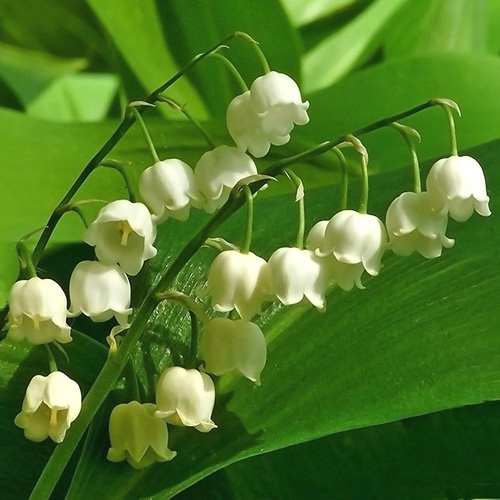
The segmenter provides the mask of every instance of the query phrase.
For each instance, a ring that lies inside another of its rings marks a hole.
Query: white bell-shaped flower
[[[96,261],[83,261],[76,266],[71,276],[69,288],[71,301],[70,315],[75,316],[82,313],[89,317],[96,322],[103,322],[115,317],[120,325],[127,325],[128,317],[133,311],[130,307],[131,291],[129,280],[124,271],[117,264],[106,264]]]
[[[339,261],[333,254],[330,253],[319,257],[323,266],[326,270],[329,277],[342,289],[349,292],[355,285],[360,289],[365,289],[361,281],[361,276],[364,270],[362,263],[352,264]],[[329,221],[326,220],[317,222],[311,229],[306,240],[306,248],[318,254],[324,243],[325,234]]]
[[[322,263],[320,257],[310,250],[290,247],[285,247],[277,250],[272,254],[268,262],[272,291],[281,302],[285,305],[300,304],[311,304],[319,309],[323,309],[325,305],[325,292],[328,282],[327,270]]]
[[[11,289],[9,303],[9,327],[7,338],[16,341],[26,340],[32,344],[43,344],[52,342],[67,343],[71,341],[70,328],[66,323],[67,315],[67,301],[64,291],[56,282],[50,279],[41,279],[36,276],[28,280],[21,280],[15,283]]]
[[[454,240],[447,238],[445,234],[448,220],[446,210],[436,211],[432,206],[429,193],[425,192],[415,193],[406,191],[393,201],[389,207],[386,216],[386,225],[389,236],[389,248],[398,255],[407,256],[417,251],[426,258],[435,258],[441,255],[443,247],[450,248],[454,245]]]
[[[452,156],[436,162],[431,168],[426,181],[426,186],[434,206],[438,210],[445,208],[449,209],[450,217],[457,221],[462,222],[468,220],[474,211],[483,216],[490,216],[489,199],[486,192],[486,184],[482,168],[476,160],[468,156]]]
[[[151,210],[156,223],[162,223],[170,217],[179,220],[184,221],[188,219],[192,202],[199,202],[200,195],[196,187],[194,173],[188,165],[179,159],[172,158],[158,162],[142,172],[139,182],[139,191],[146,204]]]
[[[166,369],[161,375],[156,388],[156,395],[157,411],[153,414],[158,418],[164,419],[167,423],[195,428],[201,432],[208,432],[218,426],[210,419],[215,403],[215,389],[212,379],[206,374],[194,369],[187,369],[176,366]]]
[[[212,296],[212,305],[216,311],[225,312],[236,310],[243,320],[250,321],[254,315],[260,312],[260,308],[271,292],[268,264],[265,260],[252,253],[245,254],[231,249],[220,253],[214,260],[210,268],[207,281],[208,291]]]
[[[378,218],[372,215],[359,213],[352,210],[343,210],[332,217],[326,226],[323,244],[316,252],[319,256],[333,255],[338,263],[334,263],[333,269],[337,266],[335,279],[340,286],[345,289],[350,289],[356,283],[359,287],[361,274],[364,268],[370,275],[377,276],[381,267],[381,261],[387,242],[387,237],[384,225]]]
[[[127,274],[132,275],[138,274],[146,260],[153,258],[158,251],[153,246],[156,235],[156,227],[146,206],[141,203],[133,203],[127,200],[117,200],[110,203],[101,209],[96,220],[88,228],[84,236],[84,241],[90,245],[95,246],[97,258],[105,264],[119,264]]]
[[[269,151],[271,144],[279,146],[287,143],[290,137],[288,134],[284,136],[273,132],[264,133],[262,126],[262,118],[255,110],[251,102],[250,91],[235,97],[228,106],[226,117],[228,131],[239,149],[243,151],[248,151],[254,156],[258,158],[264,157]]]
[[[157,407],[151,403],[142,404],[136,401],[125,404],[121,404],[115,407],[110,415],[109,428],[111,447],[108,452],[107,459],[113,462],[120,462],[126,460],[135,469],[145,468],[156,462],[163,462],[170,461],[176,456],[176,452],[168,449],[168,432],[166,423],[153,415]]]
[[[240,150],[236,148],[223,145],[204,153],[196,165],[194,171],[197,186],[203,198],[203,208],[210,214],[221,207],[225,204],[229,197],[231,189],[241,180],[252,175],[257,175],[258,171],[254,162],[250,157]]]
[[[250,90],[251,105],[261,119],[260,127],[267,138],[281,138],[279,143],[284,144],[290,139],[290,133],[295,125],[305,125],[310,121],[307,112],[309,102],[303,102],[299,87],[291,77],[281,73],[272,71],[254,80]]]
[[[254,323],[242,320],[232,320],[225,318],[217,318],[206,322],[200,345],[200,353],[205,362],[205,371],[218,375],[237,372],[257,384],[260,385],[260,375],[266,363],[266,341],[262,330]]]
[[[80,413],[82,396],[79,385],[62,372],[56,371],[51,373],[46,377],[39,375],[34,376],[28,385],[21,412],[15,418],[15,424],[24,430],[25,437],[36,442],[44,441],[48,436],[56,443],[62,442],[69,427]]]

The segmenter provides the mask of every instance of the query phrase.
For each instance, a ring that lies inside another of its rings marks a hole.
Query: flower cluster
[[[304,242],[304,197],[302,184],[295,174],[284,171],[295,184],[300,211],[297,244],[276,249],[267,260],[250,251],[253,197],[249,184],[257,179],[262,180],[253,157],[262,158],[274,146],[286,144],[295,125],[307,125],[309,102],[303,102],[298,85],[287,75],[271,71],[255,80],[250,89],[233,99],[227,108],[227,128],[236,146],[218,145],[203,153],[193,169],[180,159],[159,160],[140,113],[135,111],[152,149],[154,164],[143,171],[138,182],[143,203],[123,199],[112,201],[103,207],[86,230],[82,240],[95,248],[96,260],[77,263],[69,282],[70,308],[64,290],[54,281],[33,275],[16,283],[11,290],[8,338],[14,341],[26,340],[32,344],[64,344],[72,340],[68,318],[83,314],[95,322],[115,321],[109,340],[111,350],[120,349],[113,337],[133,324],[130,278],[140,274],[145,262],[156,257],[155,241],[158,225],[172,219],[187,221],[193,207],[211,213],[221,208],[239,187],[244,186],[249,214],[245,242],[241,249],[230,243],[215,257],[208,272],[207,285],[214,314],[208,316],[194,300],[185,296],[182,303],[189,309],[192,323],[191,359],[185,361],[183,366],[168,366],[158,378],[154,403],[134,400],[117,406],[112,410],[109,421],[110,446],[107,457],[112,462],[126,461],[137,469],[173,459],[177,454],[168,447],[169,426],[192,427],[203,434],[218,428],[212,419],[216,397],[214,378],[229,374],[242,376],[259,386],[267,357],[266,337],[254,319],[267,301],[287,306],[311,306],[324,311],[328,289],[334,284],[346,291],[362,287],[363,272],[374,277],[381,272],[383,255],[388,250],[403,257],[418,252],[426,258],[440,257],[443,248],[451,248],[455,241],[445,236],[449,217],[460,222],[467,221],[474,211],[484,216],[490,215],[483,171],[474,158],[455,156],[437,161],[431,168],[426,183],[427,191],[403,192],[389,206],[384,223],[375,215],[366,213],[367,193],[359,211],[345,208],[312,226]],[[80,412],[82,397],[78,384],[58,370],[52,356],[49,376],[34,375],[27,389],[22,408],[15,421],[29,440],[40,441],[49,437],[59,443]],[[150,296],[160,301],[182,297],[153,287]],[[368,183],[366,151],[357,138],[351,145],[362,146],[364,180]],[[195,316],[204,320],[199,352],[197,348],[197,322]]]

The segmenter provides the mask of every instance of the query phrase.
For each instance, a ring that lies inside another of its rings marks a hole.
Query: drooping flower
[[[250,321],[254,315],[258,313],[263,302],[268,298],[271,291],[268,265],[265,260],[252,253],[245,254],[231,249],[220,253],[214,260],[209,271],[207,284],[209,292],[212,296],[212,305],[216,311],[225,312],[236,310],[243,320]]]
[[[76,266],[71,276],[69,288],[71,301],[70,314],[74,316],[82,313],[89,317],[96,322],[106,321],[115,316],[120,325],[127,325],[128,317],[133,311],[130,307],[131,295],[130,283],[124,271],[117,264],[106,264],[96,261],[83,261]]]
[[[42,344],[54,341],[61,343],[71,342],[70,329],[66,322],[67,316],[67,301],[64,291],[54,280],[34,277],[28,280],[21,280],[15,283],[11,289],[9,303],[9,328],[7,337],[17,342],[25,339],[32,344]]]
[[[194,174],[191,168],[184,162],[179,159],[172,158],[158,162],[142,172],[139,182],[139,191],[146,204],[151,210],[156,223],[163,223],[168,217],[183,221],[188,219],[192,202],[199,202],[200,195],[196,187]]]
[[[407,256],[417,251],[426,258],[435,258],[441,255],[443,246],[450,249],[454,244],[454,240],[447,238],[445,234],[448,220],[446,209],[439,211],[435,210],[432,206],[429,193],[425,192],[415,193],[406,191],[393,201],[387,210],[386,223],[390,241],[388,247],[395,253],[402,256]]]
[[[202,205],[206,212],[211,213],[223,206],[229,198],[230,191],[240,180],[258,173],[257,168],[254,162],[250,157],[240,150],[236,148],[223,145],[204,153],[196,165],[194,171],[197,186],[203,198]]]
[[[260,375],[266,363],[266,341],[262,330],[254,323],[242,320],[232,320],[225,318],[217,318],[206,322],[200,345],[201,356],[205,361],[205,370],[216,375],[221,375],[236,372],[241,374],[258,385],[260,385]]]
[[[283,136],[273,132],[269,133],[264,133],[262,126],[262,118],[255,110],[251,103],[250,90],[233,99],[229,105],[226,113],[227,127],[230,134],[239,149],[243,151],[248,151],[254,156],[258,158],[264,157],[269,151],[271,144],[279,146],[287,143],[291,137],[287,134]]]
[[[455,220],[461,222],[468,220],[474,211],[483,216],[489,216],[491,212],[488,205],[489,201],[486,191],[486,184],[482,168],[476,160],[468,156],[451,156],[451,157],[439,160],[431,168],[426,183],[427,190],[436,209],[439,210],[443,208],[449,209],[450,216]]]
[[[154,257],[158,251],[153,246],[156,235],[156,227],[146,206],[141,203],[133,203],[127,200],[117,200],[110,203],[101,209],[96,220],[90,225],[84,236],[84,241],[90,245],[95,246],[97,258],[105,264],[119,264],[128,275],[136,275],[141,269],[145,261]]]
[[[177,366],[166,369],[161,375],[156,388],[156,397],[157,409],[154,414],[158,418],[164,419],[167,423],[195,428],[201,432],[207,432],[217,427],[211,419],[215,401],[215,389],[212,379],[206,374],[194,369],[187,369]]]
[[[381,265],[381,260],[386,247],[387,237],[384,225],[378,218],[372,215],[359,213],[351,210],[343,210],[332,217],[326,227],[322,246],[315,252],[320,256],[334,255],[336,262],[330,265],[330,269],[336,282],[344,289],[349,290],[355,285],[362,289],[360,278],[364,268],[372,277],[378,275]]]
[[[264,135],[269,138],[279,139],[280,145],[286,143],[290,138],[290,133],[295,125],[305,125],[310,121],[307,112],[310,103],[302,101],[300,90],[295,81],[287,75],[272,71],[254,80],[250,90],[250,98],[252,107],[261,119],[260,127]]]
[[[177,453],[168,449],[168,432],[166,423],[153,415],[157,406],[148,403],[142,404],[136,401],[125,404],[121,404],[115,407],[110,415],[109,428],[111,446],[106,457],[113,462],[120,462],[126,460],[135,469],[145,468],[156,462],[165,462],[173,459]]]
[[[311,304],[319,309],[324,309],[325,293],[328,279],[326,269],[321,262],[321,258],[311,251],[290,247],[285,247],[277,250],[272,254],[268,262],[272,291],[284,305],[289,305],[301,303]]]
[[[80,413],[82,396],[79,385],[62,372],[56,371],[46,376],[36,375],[29,383],[23,403],[21,412],[15,418],[15,424],[24,430],[25,437],[36,442],[44,441],[48,436],[56,443],[62,442],[69,427]]]

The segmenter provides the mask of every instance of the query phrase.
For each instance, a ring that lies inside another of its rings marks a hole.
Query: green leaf
[[[166,499],[210,473],[237,460],[346,430],[380,424],[500,397],[500,379],[496,353],[500,346],[498,315],[491,314],[500,286],[500,277],[492,268],[500,238],[492,229],[492,219],[476,217],[465,224],[451,223],[448,232],[458,243],[437,260],[428,261],[418,256],[402,258],[387,254],[384,268],[379,277],[365,279],[366,290],[346,293],[336,289],[329,294],[327,312],[323,315],[312,309],[268,307],[259,321],[268,339],[268,364],[262,376],[262,387],[256,388],[248,380],[226,377],[218,379],[216,406],[213,417],[219,428],[205,435],[189,429],[170,427],[170,447],[179,452],[174,461],[141,471],[131,471],[128,466],[106,463],[104,433],[82,459],[85,476],[74,478],[81,487],[71,490],[70,500],[101,496],[111,499],[132,498]],[[185,352],[189,329],[186,312],[176,306],[164,305],[159,308],[135,357],[144,390],[144,401],[154,401],[154,384],[162,368],[172,363],[171,351]],[[253,251],[267,258],[277,247],[292,243],[295,236],[295,209],[292,195],[257,200]],[[187,224],[170,223],[161,230],[158,242],[161,253],[136,283],[135,298],[139,301],[148,280],[154,280],[156,271],[167,266],[181,243],[201,220],[197,216]],[[382,217],[388,205],[407,185],[408,169],[371,176],[371,210]],[[496,142],[472,152],[485,167],[494,214],[499,209],[500,173],[495,167],[500,144]],[[331,217],[338,195],[333,187],[306,191],[308,223]],[[207,265],[213,258],[213,250],[206,249],[196,253],[175,288],[191,294],[205,278]],[[228,221],[218,235],[236,243],[243,235],[244,213]],[[281,231],[275,230],[277,220],[281,221]]]
[[[300,52],[297,34],[292,28],[278,0],[267,0],[256,5],[252,0],[240,0],[229,7],[225,0],[213,0],[208,3],[203,0],[192,0],[188,2],[181,0],[173,0],[169,2],[159,1],[157,3],[164,30],[169,46],[180,64],[184,64],[195,54],[202,52],[208,46],[236,31],[248,32],[259,43],[267,58],[272,69],[289,75],[298,81],[300,80]],[[235,84],[227,68],[219,60],[208,60],[197,67],[190,75],[211,111],[215,116],[225,116],[227,106],[232,98],[241,91]],[[230,50],[221,53],[232,61],[250,86],[253,79],[262,74],[262,66],[250,43],[235,39],[230,45]],[[272,29],[269,29],[269,19],[272,19]]]
[[[308,93],[328,86],[337,81],[348,73],[373,53],[380,44],[382,30],[395,14],[406,4],[409,0],[376,0],[351,22],[321,42],[306,54],[303,59],[304,77],[304,88]]]
[[[473,2],[465,0],[424,0],[417,2],[410,2],[395,16],[387,35],[385,46],[385,56],[398,58],[440,52],[486,52],[489,20],[489,9],[488,0],[477,0]]]
[[[500,460],[500,422],[498,415],[500,404],[496,402],[450,410],[378,426],[350,431],[280,450],[234,464],[200,482],[175,498],[186,500],[194,498],[236,500],[258,500],[266,497],[275,500],[291,500],[309,498],[320,500],[339,500],[359,498],[381,498],[385,500],[411,500],[457,498],[499,498],[500,484],[497,467]]]
[[[66,122],[84,122],[101,121],[106,117],[117,92],[119,84],[118,78],[111,74],[87,73],[67,75],[56,80],[35,99],[30,104],[27,111],[31,116]]]
[[[307,97],[311,103],[309,111],[311,120],[308,125],[297,130],[297,136],[318,142],[352,132],[381,118],[393,115],[435,97],[446,97],[455,100],[462,110],[462,116],[456,123],[459,149],[469,148],[500,137],[500,102],[498,98],[498,82],[500,78],[500,59],[485,55],[465,55],[442,54],[384,63],[359,72],[328,88]],[[404,121],[421,132],[422,142],[416,146],[421,160],[428,160],[449,151],[448,127],[441,109],[432,109]],[[374,172],[394,168],[409,162],[409,153],[403,141],[391,130],[385,130],[362,137],[370,156],[370,171]]]
[[[112,0],[87,0],[87,2],[108,32],[122,56],[144,87],[145,93],[159,86],[179,69],[165,43],[154,0],[143,0],[139,3],[133,0],[123,0],[119,2]],[[204,117],[204,108],[198,97],[197,93],[187,79],[182,79],[169,92],[172,97],[183,102],[189,102],[191,108],[198,114]],[[188,53],[189,59],[198,53]]]
[[[360,0],[282,0],[283,5],[294,26],[302,26],[325,17],[354,4]]]

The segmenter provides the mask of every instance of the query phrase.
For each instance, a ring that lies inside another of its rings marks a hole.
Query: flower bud
[[[200,345],[201,356],[205,361],[205,370],[216,375],[221,375],[234,372],[240,373],[245,377],[260,386],[260,375],[266,363],[266,341],[262,330],[254,323],[242,320],[235,321],[224,318],[215,318],[206,323]]]
[[[159,162],[143,171],[140,177],[139,186],[140,193],[146,204],[151,209],[157,224],[164,222],[169,217],[179,220],[184,221],[188,219],[190,211],[190,205],[193,200],[199,201],[200,196],[195,185],[195,178],[192,170],[187,164],[180,160],[172,158]]]
[[[242,319],[249,321],[256,313],[260,312],[260,305],[268,298],[270,291],[270,280],[268,266],[266,261],[252,253],[245,254],[232,250],[220,252],[213,262],[209,271],[207,284],[209,292],[212,296],[212,305],[216,311],[225,312],[236,310]]]
[[[258,173],[257,168],[253,160],[243,152],[236,148],[223,145],[204,153],[196,165],[194,171],[197,186],[203,198],[203,207],[209,214],[223,206],[228,199],[231,190],[240,180]]]
[[[89,317],[96,322],[104,322],[115,316],[120,325],[128,324],[128,316],[133,312],[130,307],[131,295],[130,283],[127,276],[123,270],[115,264],[106,264],[96,261],[83,261],[76,266],[71,276],[69,288],[71,301],[70,313],[73,317],[82,313]]]
[[[436,211],[432,206],[429,193],[425,192],[415,193],[406,191],[393,201],[388,209],[386,217],[386,224],[390,242],[388,248],[398,255],[407,256],[417,251],[426,258],[435,258],[441,255],[443,246],[450,249],[454,244],[454,240],[447,238],[445,234],[448,220],[446,210]]]
[[[121,404],[115,407],[110,415],[109,430],[111,445],[107,455],[108,460],[115,462],[127,461],[134,469],[146,468],[156,462],[163,462],[171,460],[176,456],[176,452],[168,449],[168,431],[165,422],[155,417],[156,405],[147,403],[143,405],[135,400],[127,404]]]
[[[166,369],[161,375],[157,385],[156,392],[157,411],[154,413],[155,417],[163,419],[169,424],[194,427],[201,432],[207,432],[217,427],[211,418],[215,400],[215,388],[213,382],[209,376],[194,369],[187,369],[177,366]]]
[[[96,220],[90,225],[84,236],[84,241],[90,245],[95,246],[97,258],[105,264],[119,264],[127,274],[132,275],[138,274],[146,260],[153,258],[157,252],[153,245],[156,235],[156,227],[146,206],[141,203],[133,203],[127,200],[117,200],[110,203],[101,209]]]
[[[321,258],[309,250],[301,250],[297,248],[279,248],[271,256],[268,262],[272,291],[285,306],[300,303],[311,304],[319,309],[323,309],[325,305],[325,292],[328,280],[326,268],[321,264]]]
[[[66,323],[67,313],[67,301],[64,291],[56,282],[50,279],[41,279],[36,276],[28,280],[21,280],[15,283],[11,290],[9,302],[9,329],[7,337],[17,342],[25,339],[32,344],[42,344],[56,341],[60,343],[67,343],[71,341],[70,328]]]
[[[51,373],[46,377],[37,374],[29,383],[23,403],[21,412],[15,418],[15,425],[24,429],[25,437],[36,442],[44,441],[48,436],[56,443],[62,442],[69,427],[80,413],[82,396],[78,384],[62,372],[56,371]]]
[[[444,208],[449,210],[450,216],[455,220],[461,222],[468,220],[474,211],[483,216],[489,216],[491,212],[488,205],[489,201],[486,191],[486,184],[482,168],[476,160],[468,156],[452,156],[436,162],[431,168],[426,182],[426,186],[435,209],[440,210]]]

